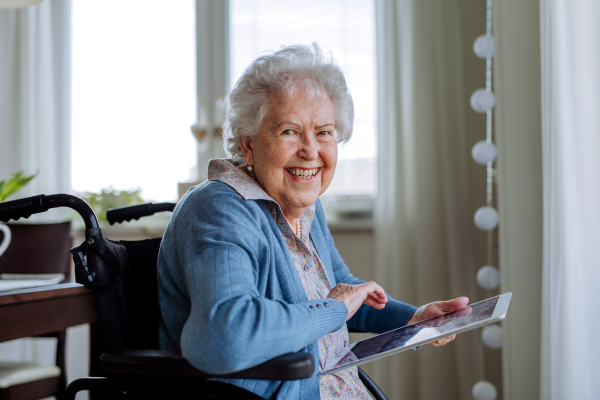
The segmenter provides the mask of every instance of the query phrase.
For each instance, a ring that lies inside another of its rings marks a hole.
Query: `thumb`
[[[440,301],[439,308],[442,312],[448,312],[465,307],[468,304],[469,300],[467,297],[460,297],[452,300],[441,302]]]

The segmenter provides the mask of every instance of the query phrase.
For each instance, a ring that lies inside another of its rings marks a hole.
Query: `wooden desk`
[[[84,324],[90,324],[90,376],[101,376],[99,368],[99,359],[100,351],[96,312],[91,291],[76,283],[65,283],[56,285],[4,292],[0,292],[0,342],[57,332],[73,326]]]
[[[50,286],[4,292],[0,292],[0,342],[31,336],[40,335],[63,330],[69,327],[88,323],[93,324],[98,322],[91,291],[76,283],[67,283]]]

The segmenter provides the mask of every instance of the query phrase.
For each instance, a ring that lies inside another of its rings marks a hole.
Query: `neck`
[[[282,211],[290,227],[295,233],[298,237],[301,233],[301,229],[299,219],[303,214],[307,208],[301,208],[285,209],[284,210],[282,206]],[[262,187],[258,179],[255,174],[254,178],[257,183]],[[245,172],[250,175],[246,167],[244,167]],[[279,202],[277,203],[281,206]]]
[[[280,202],[279,199],[275,198],[273,199],[279,204],[284,215],[288,221],[295,220],[299,219],[304,213],[305,212],[307,207],[291,207],[291,208],[283,206],[283,202]]]

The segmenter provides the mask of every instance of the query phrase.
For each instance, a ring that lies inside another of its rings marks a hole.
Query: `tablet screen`
[[[450,332],[455,332],[470,325],[476,327],[480,322],[491,318],[499,298],[495,297],[468,306],[458,310],[385,333],[355,343],[353,347],[339,356],[325,367],[321,374],[334,369],[382,354],[388,351],[414,347],[416,343],[422,343]]]

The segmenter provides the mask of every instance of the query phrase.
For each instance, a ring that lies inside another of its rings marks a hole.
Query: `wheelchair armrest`
[[[209,374],[194,367],[183,357],[173,352],[164,350],[123,350],[107,353],[103,353],[100,357],[102,370],[108,375],[134,375],[139,376],[143,375],[209,378],[229,378],[275,380],[293,380],[309,378],[314,372],[315,366],[313,355],[305,353],[291,353],[277,357],[257,366],[241,371],[223,375]]]

